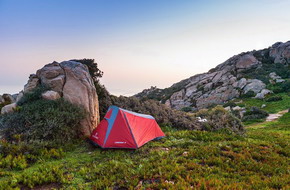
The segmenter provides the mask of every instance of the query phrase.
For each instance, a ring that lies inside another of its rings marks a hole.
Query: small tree
[[[103,75],[103,71],[102,71],[98,68],[98,64],[97,63],[96,64],[94,59],[78,59],[80,60],[74,59],[76,60],[71,60],[74,61],[79,62],[87,66],[89,70],[89,72],[91,76],[94,81],[94,83],[98,83],[99,81],[99,77],[100,79]]]

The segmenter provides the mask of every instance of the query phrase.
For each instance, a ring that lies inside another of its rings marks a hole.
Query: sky
[[[111,94],[130,96],[152,86],[163,88],[171,86],[172,84],[196,74],[205,72],[235,55],[245,51],[255,50],[266,48],[279,41],[285,42],[290,40],[290,0],[150,0],[37,0],[0,0],[0,94],[7,93],[16,93],[22,90],[28,79],[29,75],[35,72],[46,64],[56,61],[60,62],[66,60],[87,58],[94,59],[104,74],[101,80]]]

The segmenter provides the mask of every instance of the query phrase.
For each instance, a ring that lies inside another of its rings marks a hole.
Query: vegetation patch
[[[69,140],[73,139],[78,136],[78,129],[80,121],[85,117],[85,111],[81,108],[68,102],[63,99],[59,99],[55,101],[41,99],[40,95],[41,93],[41,89],[36,89],[34,92],[26,94],[20,102],[19,105],[20,105],[14,113],[5,114],[0,116],[1,129],[4,136],[7,140],[12,140],[15,135],[21,135],[22,140],[29,141],[52,141],[65,142]]]
[[[201,110],[194,114],[198,117],[204,118],[208,121],[203,123],[205,130],[213,131],[220,130],[226,130],[234,132],[241,134],[245,131],[243,125],[240,120],[231,113],[226,110],[221,106],[217,106],[209,110],[205,109]]]
[[[269,114],[267,112],[256,107],[252,107],[250,110],[245,112],[243,117],[242,119],[243,121],[247,121],[259,119],[265,119]]]
[[[94,147],[85,142],[79,142],[72,145],[63,145],[63,156],[55,158],[45,158],[39,159],[23,168],[0,168],[0,189],[43,187],[50,184],[56,184],[63,189],[290,189],[290,179],[289,167],[290,147],[290,125],[290,112],[278,120],[257,126],[247,128],[247,135],[243,136],[222,131],[211,132],[205,131],[179,130],[167,126],[162,128],[166,135],[164,139],[157,141],[153,141],[136,150],[130,150],[110,149],[106,150]]]
[[[269,113],[276,113],[279,111],[288,109],[290,106],[290,95],[289,97],[287,93],[278,93],[280,94],[271,95],[267,97],[269,98],[273,96],[281,96],[283,100],[271,102],[267,102],[264,100],[257,99],[251,98],[242,99],[243,100],[243,103],[241,104],[245,105],[246,108],[257,107]],[[264,105],[266,106],[262,108],[262,105]],[[239,99],[235,101],[237,101],[242,100],[240,99]],[[238,104],[239,106],[241,105],[239,104]]]
[[[272,102],[281,101],[283,99],[282,96],[273,96],[271,97],[267,99],[266,98],[266,102]]]

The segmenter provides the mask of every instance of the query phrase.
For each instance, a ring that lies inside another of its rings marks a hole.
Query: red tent
[[[93,142],[103,148],[129,148],[136,149],[140,147],[149,141],[160,138],[164,137],[165,135],[162,131],[153,117],[149,115],[140,114],[119,108],[115,106],[110,106],[104,118],[93,132],[90,138]]]

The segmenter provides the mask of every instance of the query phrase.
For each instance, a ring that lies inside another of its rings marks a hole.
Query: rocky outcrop
[[[54,62],[46,65],[42,68],[37,71],[36,74],[30,75],[28,82],[24,88],[24,94],[29,92],[36,87],[40,85],[44,86],[49,88],[50,90],[42,94],[42,97],[46,99],[53,100],[57,99],[61,97],[74,104],[76,104],[82,107],[86,110],[88,116],[81,122],[80,130],[83,136],[89,136],[93,130],[99,123],[99,107],[98,98],[94,84],[92,79],[86,66],[78,62],[72,61],[65,61],[60,63]]]
[[[290,64],[290,41],[289,41],[285,43],[279,42],[275,43],[270,49],[270,50],[269,54],[272,59],[273,57],[274,63]]]
[[[160,100],[168,106],[177,109],[181,109],[185,107],[190,107],[194,110],[204,108],[218,104],[222,104],[228,101],[239,97],[244,94],[253,93],[256,98],[264,98],[266,94],[271,93],[268,89],[267,91],[265,82],[272,80],[276,83],[285,81],[274,73],[268,74],[264,76],[265,71],[261,72],[263,76],[259,77],[256,71],[263,70],[264,64],[268,64],[266,68],[268,73],[270,67],[276,63],[288,64],[290,60],[290,41],[285,43],[277,43],[269,48],[257,51],[248,52],[239,54],[232,57],[223,63],[210,70],[206,73],[196,75],[177,83],[166,89],[159,89],[157,88],[143,91],[135,96],[140,98],[145,97],[150,98],[152,97]]]
[[[3,94],[2,97],[4,100],[4,102],[14,103],[15,101],[15,100],[11,94]]]
[[[35,88],[36,88],[39,83],[39,79],[35,74],[31,74],[29,77],[28,83],[24,86],[24,88],[23,92],[26,93],[31,91]]]

